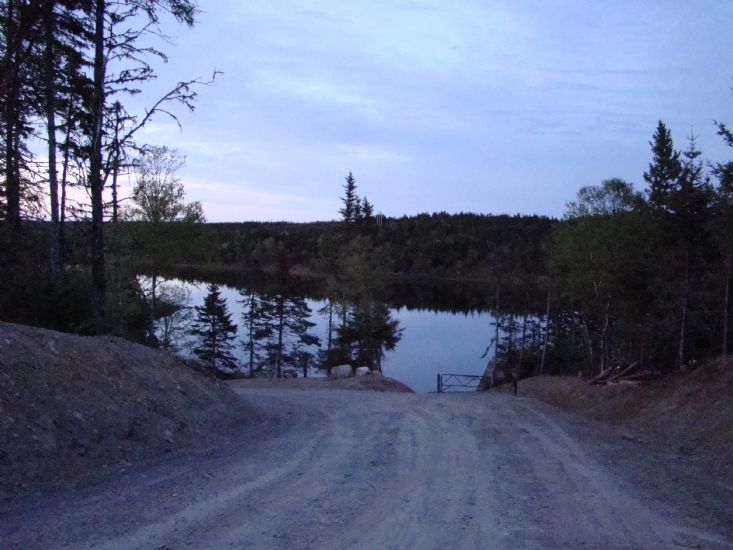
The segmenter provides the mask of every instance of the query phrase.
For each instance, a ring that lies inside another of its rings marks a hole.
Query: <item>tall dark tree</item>
[[[680,160],[680,153],[674,149],[674,145],[671,134],[664,122],[660,120],[650,143],[653,156],[648,171],[644,173],[644,179],[649,186],[647,190],[649,204],[655,211],[669,211],[671,196],[678,182],[682,168]]]
[[[723,264],[722,268],[723,276],[722,307],[721,348],[722,354],[730,353],[729,337],[730,325],[731,277],[733,269],[733,161],[715,164],[714,173],[717,179],[717,185],[715,191],[715,205],[714,234],[717,236]],[[733,147],[733,134],[724,123],[716,122],[718,133],[729,147]]]
[[[157,58],[165,60],[166,56],[158,49],[141,44],[150,37],[162,37],[160,26],[160,13],[168,13],[180,22],[192,27],[197,5],[191,0],[92,0],[92,45],[92,77],[89,136],[89,167],[88,186],[90,191],[92,220],[91,237],[92,298],[97,325],[103,325],[105,314],[105,295],[106,289],[104,235],[104,191],[107,179],[117,164],[120,148],[130,145],[135,134],[160,112],[175,117],[164,105],[177,101],[192,110],[197,95],[192,86],[206,83],[198,79],[179,83],[159,99],[139,117],[126,117],[129,123],[123,132],[111,131],[116,125],[110,122],[116,111],[116,97],[124,93],[135,94],[140,91],[139,86],[155,77],[150,58]]]
[[[218,370],[237,369],[237,363],[232,353],[237,327],[233,322],[225,300],[221,295],[219,287],[213,284],[209,284],[207,294],[202,305],[195,308],[196,316],[190,333],[199,339],[193,350],[194,354],[205,364],[210,367]]]
[[[244,290],[240,290],[240,294],[243,299],[238,301],[243,307],[242,316],[244,335],[242,343],[246,356],[246,365],[248,374],[251,376],[256,372],[261,370],[263,357],[262,354],[263,349],[262,338],[268,335],[268,311],[265,306],[265,303],[257,291],[251,288]]]
[[[669,204],[672,214],[673,226],[676,231],[682,269],[682,278],[679,299],[680,304],[679,341],[677,359],[677,366],[680,367],[686,363],[688,347],[688,329],[692,296],[698,291],[699,278],[704,260],[703,251],[707,244],[704,232],[712,195],[710,184],[695,137],[691,135],[687,147],[684,152],[677,184],[670,196]]]
[[[357,211],[360,210],[359,198],[356,192],[357,187],[355,178],[351,172],[349,172],[345,179],[344,190],[344,195],[341,199],[343,203],[343,207],[339,211],[342,217],[342,221],[347,227],[356,222]]]
[[[366,197],[363,197],[361,210],[362,212],[363,222],[364,226],[368,229],[372,229],[375,225],[374,210],[374,206],[370,203]]]
[[[4,175],[4,214],[7,225],[17,226],[21,219],[21,207],[29,170],[28,161],[29,154],[27,144],[34,132],[31,119],[37,104],[36,83],[39,77],[37,56],[43,35],[42,3],[30,0],[5,0],[0,6],[0,49],[2,57],[0,61],[0,137],[3,149],[2,168]]]
[[[302,352],[308,347],[318,345],[321,341],[309,331],[316,325],[308,319],[312,313],[305,299],[301,297],[290,297],[281,292],[264,297],[263,312],[264,325],[260,334],[265,340],[264,348],[267,353],[268,361],[275,377],[281,378],[283,367],[287,366],[300,367],[299,361],[302,357]]]
[[[42,84],[42,93],[38,103],[38,115],[45,120],[48,157],[48,182],[51,223],[51,272],[58,273],[61,269],[61,252],[63,236],[61,228],[61,203],[57,155],[59,148],[59,144],[57,132],[65,126],[70,130],[72,126],[71,120],[73,111],[84,111],[79,99],[84,96],[90,82],[81,69],[84,62],[83,53],[89,38],[89,31],[86,19],[80,16],[86,3],[81,0],[41,0],[39,4],[43,28],[41,51],[38,61]]]
[[[339,346],[346,352],[346,358],[354,367],[365,366],[373,370],[381,371],[382,362],[385,352],[394,349],[402,337],[402,330],[399,325],[399,321],[393,318],[388,307],[383,301],[364,296],[355,302],[348,308],[346,318],[341,326],[337,330]]]

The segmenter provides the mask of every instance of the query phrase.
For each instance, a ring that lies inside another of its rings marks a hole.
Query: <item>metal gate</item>
[[[447,374],[438,373],[437,376],[437,392],[440,393],[453,392],[468,391],[470,390],[477,391],[481,382],[484,377],[479,375]]]

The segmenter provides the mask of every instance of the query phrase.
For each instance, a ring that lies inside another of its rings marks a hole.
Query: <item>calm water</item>
[[[406,384],[418,392],[430,392],[436,390],[437,373],[483,374],[486,363],[481,357],[493,335],[493,317],[490,313],[477,310],[467,313],[422,309],[412,309],[404,307],[390,309],[393,318],[398,320],[402,329],[402,338],[393,351],[386,351],[382,365],[383,373]],[[312,313],[310,320],[316,324],[312,331],[324,344],[327,338],[328,319],[317,313],[327,302],[319,299],[306,299]],[[238,289],[220,284],[221,294],[226,300],[234,322],[241,326],[243,307],[238,301],[241,297]],[[168,283],[184,286],[190,293],[189,306],[201,306],[207,292],[205,283],[174,280]],[[239,344],[233,353],[240,361],[245,362],[245,353]],[[313,369],[308,376],[318,376],[319,372]],[[180,342],[183,348],[182,353],[187,353],[184,342]]]

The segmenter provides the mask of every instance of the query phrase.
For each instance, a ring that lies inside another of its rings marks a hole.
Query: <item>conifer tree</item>
[[[653,155],[653,159],[649,166],[649,170],[642,175],[649,186],[647,191],[650,204],[655,211],[670,211],[669,203],[671,195],[678,181],[681,171],[680,153],[675,151],[671,133],[661,119],[650,143]]]
[[[681,303],[679,344],[677,358],[677,366],[681,367],[687,359],[687,345],[691,298],[697,286],[693,277],[699,270],[695,268],[703,263],[702,252],[706,247],[704,241],[705,219],[708,213],[711,199],[711,190],[709,180],[705,172],[705,166],[701,158],[701,151],[697,148],[695,136],[690,135],[688,148],[684,151],[677,183],[670,195],[669,206],[673,216],[673,226],[676,231],[683,277],[680,298]]]
[[[365,196],[362,201],[362,209],[363,221],[364,225],[367,229],[371,229],[375,225],[374,212],[374,207]]]
[[[357,209],[360,210],[359,198],[356,192],[357,185],[353,175],[350,171],[345,179],[344,190],[344,195],[341,200],[342,200],[344,206],[339,211],[342,217],[342,220],[346,226],[348,226],[356,221]]]
[[[267,334],[268,321],[266,308],[263,299],[252,289],[243,289],[239,291],[243,299],[237,302],[243,305],[242,319],[244,323],[244,338],[242,342],[246,357],[247,372],[251,376],[257,371],[261,369],[262,353],[263,346],[260,339]]]
[[[365,296],[355,302],[349,309],[343,323],[337,330],[339,344],[346,353],[346,358],[356,366],[365,366],[373,370],[381,371],[381,365],[385,351],[393,350],[401,339],[402,331],[399,325],[399,321],[393,318],[388,307],[384,302]]]
[[[280,292],[263,299],[263,305],[264,323],[260,334],[266,341],[264,348],[266,350],[269,362],[273,369],[273,374],[279,379],[282,375],[282,367],[287,366],[298,366],[298,360],[306,347],[313,345],[319,345],[320,339],[308,331],[316,325],[309,320],[312,311],[303,297],[288,297]]]
[[[238,364],[231,352],[234,346],[233,341],[236,335],[237,327],[233,322],[225,300],[221,295],[219,287],[213,284],[208,284],[208,293],[204,300],[204,304],[195,308],[197,316],[193,323],[191,334],[198,337],[198,342],[193,351],[196,356],[209,367],[219,370],[236,369]]]

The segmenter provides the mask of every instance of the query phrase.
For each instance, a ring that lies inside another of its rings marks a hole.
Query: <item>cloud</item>
[[[276,221],[286,219],[293,221],[309,221],[315,219],[331,219],[338,208],[336,199],[324,200],[301,194],[276,191],[265,191],[262,184],[235,183],[205,179],[184,177],[183,182],[187,192],[187,201],[200,200],[204,205],[205,215],[209,221],[219,222],[226,221]]]
[[[346,154],[356,161],[361,163],[383,161],[408,162],[412,160],[410,156],[378,146],[366,145],[342,145],[340,144],[336,146],[338,150]]]
[[[253,201],[259,204],[268,204],[272,205],[290,203],[302,203],[310,200],[309,197],[293,194],[263,191],[244,184],[238,184],[213,180],[206,180],[190,178],[185,178],[184,182],[187,190],[191,195],[204,193],[210,198],[217,198],[229,200],[237,199],[241,199]]]
[[[379,106],[375,98],[365,93],[362,89],[315,76],[296,76],[282,72],[262,71],[255,78],[253,86],[262,96],[271,98],[273,93],[285,100],[285,104],[291,104],[293,99],[316,104],[356,107],[370,111],[375,111]]]

